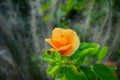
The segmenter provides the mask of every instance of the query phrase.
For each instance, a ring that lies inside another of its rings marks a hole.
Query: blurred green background
[[[48,76],[47,76],[45,71],[48,65],[48,64],[44,63],[40,58],[41,54],[47,49],[51,47],[46,43],[44,41],[45,38],[50,37],[52,29],[56,27],[66,28],[70,28],[76,31],[77,33],[80,37],[81,41],[91,42],[98,43],[102,46],[108,46],[109,48],[109,53],[101,63],[105,63],[105,62],[109,61],[115,64],[118,69],[117,70],[117,74],[120,78],[120,0],[0,0],[0,80],[50,80],[52,79]]]

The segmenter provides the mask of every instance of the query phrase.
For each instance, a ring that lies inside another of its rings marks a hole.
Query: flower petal
[[[80,44],[79,38],[78,37],[76,33],[77,32],[72,31],[74,30],[69,29],[55,28],[52,32],[52,38],[50,39],[45,39],[45,41],[47,41],[52,47],[53,45],[53,49],[58,51],[64,56],[70,56],[76,51]]]
[[[45,41],[49,43],[54,49],[59,49],[52,43],[52,39],[45,39]]]

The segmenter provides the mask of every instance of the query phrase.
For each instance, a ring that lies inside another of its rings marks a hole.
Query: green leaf
[[[79,47],[76,51],[74,55],[73,53],[72,57],[78,58],[76,57],[80,56],[86,56],[84,55],[88,56],[95,55],[98,53],[100,46],[99,44],[89,43],[82,42]]]
[[[77,71],[74,67],[70,66],[64,68],[64,73],[66,80],[86,80],[86,77],[84,76],[85,75]]]
[[[116,77],[114,71],[110,70],[106,65],[102,64],[96,64],[93,66],[93,70],[100,79],[101,80],[116,80]]]
[[[83,57],[79,57],[79,55],[77,59],[76,57],[73,61],[77,66],[81,66],[84,62],[85,58],[83,55]]]
[[[57,74],[55,78],[55,80],[67,80],[67,79],[64,72],[67,67],[63,66],[65,67],[61,67],[61,68]]]
[[[97,77],[96,76],[89,67],[85,66],[80,66],[80,68],[83,72],[87,78],[89,80],[97,80]]]
[[[88,53],[94,50],[94,48],[89,48],[84,50],[83,50],[80,52],[79,53],[76,58],[75,57],[73,61],[76,63],[76,64],[80,66],[84,61],[84,60],[86,57],[87,56],[91,55]]]
[[[95,43],[88,43],[82,42],[80,45],[80,49],[79,47],[80,51],[81,51],[88,48],[92,48],[99,49],[100,47],[100,45]]]
[[[45,51],[41,57],[42,60],[52,63],[53,62],[61,61],[61,57],[60,53],[56,51],[52,51],[48,50],[49,51]]]
[[[86,56],[84,55],[88,56],[91,55],[87,53],[91,52],[95,50],[94,48],[89,48],[87,49],[82,50],[79,54],[79,56]]]
[[[118,69],[117,68],[116,66],[108,66],[110,70],[114,71]]]
[[[91,56],[96,55],[96,54],[99,50],[100,45],[99,44],[89,43],[82,42],[79,47],[78,50],[70,57],[72,58],[74,63],[79,66],[81,66],[85,59],[87,57]]]
[[[99,61],[103,59],[107,54],[108,50],[108,47],[104,47],[99,51],[98,56],[97,56]]]
[[[62,67],[61,69],[57,74],[55,78],[55,80],[65,80],[65,77],[63,71],[64,69]]]
[[[54,66],[50,65],[47,70],[47,74],[51,76],[52,77],[54,77],[59,71],[60,70],[60,66]]]

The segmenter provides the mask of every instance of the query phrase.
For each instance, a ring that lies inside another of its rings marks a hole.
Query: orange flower
[[[52,38],[46,39],[44,40],[47,42],[54,48],[52,49],[58,51],[62,54],[60,55],[66,56],[70,56],[75,52],[78,47],[79,47],[80,43],[79,39],[76,33],[77,32],[72,31],[74,30],[69,29],[55,28],[52,32]]]

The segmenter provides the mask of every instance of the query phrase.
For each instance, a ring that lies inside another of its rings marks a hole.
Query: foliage
[[[99,44],[91,43],[82,42],[79,47],[77,51],[71,56],[70,57],[66,57],[62,56],[59,52],[55,51],[48,50],[44,52],[41,58],[45,61],[49,63],[50,64],[47,70],[47,74],[49,75],[56,80],[75,80],[73,79],[80,80],[117,80],[117,78],[115,74],[113,69],[111,69],[107,66],[103,64],[98,63],[106,56],[108,49],[107,47],[100,48],[100,45]]]
[[[38,55],[40,55],[47,46],[43,42],[45,37],[49,35],[52,28],[58,26],[65,28],[68,28],[68,26],[73,29],[77,31],[77,33],[81,36],[81,40],[84,41],[90,41],[102,44],[102,46],[105,45],[109,46],[109,56],[105,56],[108,58],[104,60],[103,59],[104,55],[103,55],[102,51],[107,51],[106,47],[102,47],[104,48],[99,50],[100,47],[97,43],[96,51],[92,46],[91,48],[81,52],[80,53],[86,52],[84,54],[90,53],[88,57],[84,58],[84,56],[73,61],[73,62],[77,63],[78,67],[80,64],[80,69],[82,69],[81,65],[87,64],[87,65],[94,65],[92,64],[95,60],[98,64],[102,59],[104,63],[104,61],[110,59],[110,60],[114,60],[118,64],[118,68],[120,68],[120,59],[119,61],[120,53],[120,44],[119,46],[120,40],[119,41],[120,35],[120,26],[119,28],[120,22],[120,0],[1,0],[0,3],[0,65],[0,80],[39,80],[37,79],[43,80],[47,78],[48,78],[44,73],[44,67],[42,64],[42,60],[38,59]],[[36,37],[40,39],[38,39],[39,43],[37,43],[34,39],[32,35],[33,34],[31,30],[34,30],[36,27]],[[37,54],[36,47],[33,46],[37,44],[40,44],[40,48],[38,45],[38,49],[41,51]],[[58,69],[58,73],[62,73],[62,70],[59,71],[59,66],[55,66],[55,69]],[[85,68],[91,75],[89,76],[92,76],[92,72],[85,67]],[[58,75],[56,76],[60,79],[63,74],[62,74]],[[84,72],[84,68],[83,67],[83,72],[79,75],[86,74],[88,74]],[[2,54],[3,50],[8,51],[8,52]],[[53,71],[48,74],[50,74],[55,72],[57,70],[53,70]],[[35,12],[32,16],[31,13],[32,11],[36,11]],[[85,80],[84,76],[80,77],[84,80]],[[81,48],[83,44],[87,44],[85,43],[81,43]],[[97,53],[98,49],[100,54],[98,55]],[[51,68],[47,71],[47,72],[51,71]],[[70,67],[71,71],[70,72],[74,71]],[[32,29],[31,26],[35,26]],[[67,77],[67,75],[69,73],[65,73]],[[95,52],[90,52],[88,51],[93,51]],[[72,57],[69,59],[72,60]],[[38,66],[42,65],[41,67]],[[35,18],[32,17],[35,16]],[[97,55],[92,55],[95,54]],[[12,62],[13,64],[10,63]],[[65,78],[64,76],[63,79]]]

